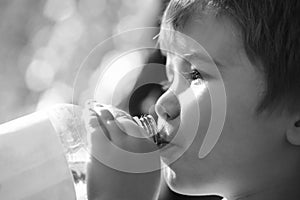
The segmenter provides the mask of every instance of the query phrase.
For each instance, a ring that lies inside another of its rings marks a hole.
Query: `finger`
[[[99,108],[97,112],[99,117],[99,123],[101,123],[101,127],[110,134],[112,141],[114,141],[115,144],[119,144],[123,139],[126,139],[123,137],[127,135],[122,131],[113,114],[108,109],[104,108]]]
[[[110,141],[112,141],[111,136],[109,132],[104,124],[103,120],[101,118],[95,111],[96,110],[90,109],[92,108],[88,108],[84,110],[84,120],[88,130],[93,133],[98,132],[100,127],[101,131],[100,132],[104,132],[103,133]]]
[[[141,132],[145,132],[142,128],[135,123],[130,115],[128,116],[123,113],[125,112],[114,112],[114,115],[108,110],[110,109],[100,108],[98,110],[98,114],[100,115],[101,119],[105,119],[106,120],[105,122],[107,123],[102,123],[102,125],[108,125],[108,123],[110,127],[115,130],[117,129],[127,135],[139,138],[147,138],[146,134],[145,134]],[[117,116],[118,117],[114,117],[115,113]]]
[[[137,143],[143,141],[141,140],[134,140],[137,139],[145,139],[145,141],[149,142],[149,141],[153,142],[152,135],[149,135],[142,127],[138,125],[131,119],[125,116],[115,119],[113,115],[112,115],[110,111],[104,108],[100,108],[99,110],[99,114],[102,120],[106,118],[106,121],[102,121],[102,126],[107,128],[115,144],[120,144],[128,140],[131,143]],[[130,137],[127,136],[132,136]]]
[[[107,112],[110,112],[106,110],[102,111],[98,114],[94,111],[95,110],[90,109],[91,112],[94,112],[95,117],[96,115],[97,121],[99,124],[103,132],[110,141],[112,141],[112,138],[110,133],[106,126],[107,122],[104,122],[104,120],[109,121],[109,120],[113,120],[115,118],[109,113]]]
[[[150,137],[146,134],[144,129],[139,126],[132,120],[124,117],[121,117],[116,119],[116,122],[120,129],[128,135],[137,138],[148,138]]]
[[[102,107],[104,106],[96,101],[97,100],[89,99],[91,100],[87,100],[85,104],[85,107],[89,108]]]
[[[102,117],[100,118],[107,121],[111,121],[115,119],[114,117],[108,109],[103,108],[99,108],[97,114],[98,112],[99,117]]]

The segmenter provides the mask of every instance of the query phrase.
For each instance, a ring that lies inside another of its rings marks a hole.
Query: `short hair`
[[[260,112],[268,108],[281,108],[281,110],[286,110],[290,113],[299,113],[300,109],[300,28],[300,0],[171,0],[164,14],[162,21],[162,29],[170,29],[179,30],[183,28],[187,19],[192,15],[200,15],[206,12],[213,12],[217,16],[225,16],[229,17],[241,33],[241,37],[247,55],[250,61],[262,71],[265,78],[266,85],[264,89],[264,95],[257,107],[257,111]]]

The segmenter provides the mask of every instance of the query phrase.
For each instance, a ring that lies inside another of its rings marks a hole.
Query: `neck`
[[[279,184],[275,184],[264,189],[258,190],[254,192],[234,198],[232,199],[240,200],[274,200],[291,199],[289,200],[299,199],[300,195],[300,189],[299,191],[300,185],[300,180],[296,180],[290,181],[292,180],[288,181],[283,181]],[[232,200],[231,199],[227,199],[230,200]]]

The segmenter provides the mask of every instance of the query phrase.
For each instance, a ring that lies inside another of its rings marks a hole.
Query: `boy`
[[[166,142],[171,142],[171,147],[162,148],[159,152],[162,162],[169,166],[163,168],[163,173],[168,186],[176,192],[188,195],[218,195],[231,199],[247,199],[251,200],[260,199],[298,199],[300,195],[300,68],[300,42],[299,38],[300,28],[300,4],[298,0],[185,0],[172,0],[166,10],[162,22],[162,31],[160,35],[160,43],[167,57],[167,73],[170,84],[170,88],[161,96],[156,105],[156,111],[159,117],[159,122],[163,121],[166,138]],[[139,179],[149,181],[148,187],[139,187],[139,191],[135,194],[130,188],[123,194],[122,199],[156,199],[159,172],[150,172],[146,174],[129,174],[117,172],[115,176],[111,175],[110,180],[98,187],[95,180],[104,176],[104,172],[112,170],[101,164],[94,168],[92,163],[89,167],[89,182],[91,199],[113,199],[120,189],[111,187],[115,182],[140,186]],[[214,147],[207,155],[199,157],[199,151],[208,128],[213,106],[208,85],[223,82],[226,92],[226,116],[221,134]],[[217,66],[222,78],[216,76],[205,67],[202,51],[190,46],[187,40],[177,41],[177,37],[164,30],[173,30],[178,31],[202,46]],[[196,109],[194,104],[187,100],[184,95],[187,90],[192,90],[200,112],[201,120],[192,122],[197,123],[198,127],[196,134],[187,128],[180,129],[181,125],[192,120],[189,114]],[[125,137],[117,129],[115,124],[111,123],[106,128],[117,137]],[[139,148],[147,146],[151,149],[151,144],[137,145],[132,142],[123,142],[121,146],[129,146]],[[103,109],[102,120],[114,121],[110,113]],[[188,138],[195,135],[191,144]],[[106,191],[106,195],[100,196],[101,192]],[[92,176],[101,172],[102,176]]]

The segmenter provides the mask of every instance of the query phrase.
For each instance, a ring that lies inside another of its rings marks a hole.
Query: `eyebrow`
[[[218,68],[221,67],[219,68],[224,68],[225,66],[219,61],[214,58],[210,57],[212,56],[203,55],[202,53],[195,52],[189,55],[190,56],[193,58],[194,57],[201,60],[206,63],[211,63],[213,62]]]
[[[191,53],[191,56],[196,57],[201,60],[205,61],[207,63],[211,63],[212,60],[216,66],[217,64],[217,67],[224,68],[225,66],[225,65],[221,63],[221,62],[214,58],[212,58],[209,54],[209,57],[198,52],[195,52]],[[157,37],[159,38],[158,43],[160,45],[165,44],[162,46],[167,46],[171,47],[169,49],[173,49],[175,48],[171,41],[170,41],[164,37],[160,37],[162,36],[159,34],[154,37],[158,38]],[[169,50],[165,48],[160,48],[161,53],[166,56],[168,51]]]

